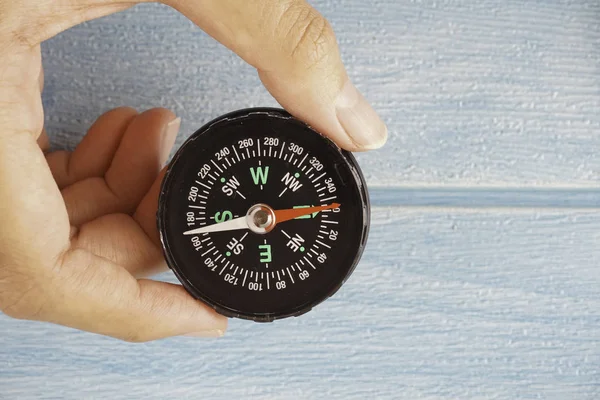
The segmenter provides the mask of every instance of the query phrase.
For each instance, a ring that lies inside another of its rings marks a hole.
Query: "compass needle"
[[[196,235],[205,233],[216,232],[232,231],[234,230],[249,229],[246,216],[244,216],[224,222],[218,223],[200,228],[183,232],[183,235]]]
[[[367,240],[370,212],[366,184],[354,157],[308,126],[280,109],[250,109],[235,112],[216,119],[193,133],[177,152],[168,166],[160,192],[157,224],[166,261],[186,290],[192,295],[226,316],[265,322],[306,313],[335,293],[350,276],[360,259]]]

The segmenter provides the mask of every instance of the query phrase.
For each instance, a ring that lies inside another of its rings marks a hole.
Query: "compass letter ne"
[[[294,252],[298,251],[302,245],[305,241],[300,235],[296,233],[294,237],[291,237],[287,244],[287,246],[291,248]]]

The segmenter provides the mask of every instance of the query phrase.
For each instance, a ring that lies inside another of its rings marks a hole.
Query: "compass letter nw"
[[[251,167],[250,170],[254,184],[257,185],[261,184],[264,185],[266,184],[268,177],[269,170],[269,166],[264,167],[260,166],[255,169],[254,167]]]
[[[295,193],[302,185],[295,176],[287,172],[284,176],[281,181],[291,190]]]

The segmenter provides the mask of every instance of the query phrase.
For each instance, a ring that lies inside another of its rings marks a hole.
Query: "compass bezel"
[[[224,316],[252,320],[258,322],[270,322],[275,320],[304,314],[336,293],[352,274],[361,258],[367,242],[370,222],[370,204],[368,192],[364,177],[356,160],[351,153],[339,148],[336,144],[313,129],[292,116],[284,110],[275,108],[250,108],[231,112],[214,119],[200,128],[189,137],[178,150],[169,164],[161,185],[157,215],[157,224],[164,256],[169,267],[186,290],[195,298],[210,306]],[[339,163],[335,163],[337,168],[340,162],[350,170],[360,198],[362,226],[357,227],[357,233],[360,237],[359,244],[352,262],[344,276],[340,276],[339,282],[323,295],[293,309],[277,313],[254,313],[232,308],[216,302],[201,291],[188,279],[179,267],[166,231],[167,221],[169,217],[167,200],[169,191],[174,180],[173,171],[178,163],[186,153],[187,145],[203,136],[218,130],[221,124],[237,120],[241,118],[254,118],[252,117],[285,119],[291,121],[290,129],[298,129],[299,123],[302,127],[302,134],[306,134],[306,128],[323,138],[323,144],[332,148],[339,157]]]

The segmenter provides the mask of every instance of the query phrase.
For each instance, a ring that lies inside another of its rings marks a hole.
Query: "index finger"
[[[381,147],[387,139],[387,128],[374,110],[350,81],[341,59],[335,35],[328,21],[304,0],[165,0],[168,4],[180,11],[208,33],[233,51],[258,70],[261,79],[265,86],[284,108],[328,136],[344,149],[355,151],[367,150]]]
[[[354,151],[374,149],[383,145],[387,137],[387,128],[374,110],[350,81],[341,59],[335,35],[328,21],[304,0],[161,0],[166,4],[178,10],[216,39],[235,52],[243,59],[256,68],[264,85],[283,107],[332,139],[343,148]],[[129,2],[110,0],[44,1],[29,10],[21,6],[23,14],[21,20],[27,22],[16,36],[30,44],[36,44],[75,24],[121,10],[141,1],[136,0]]]

